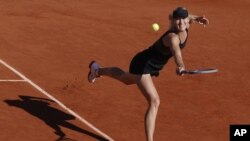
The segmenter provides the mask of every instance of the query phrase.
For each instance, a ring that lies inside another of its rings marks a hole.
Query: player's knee
[[[153,97],[151,97],[150,101],[150,105],[156,107],[154,108],[158,108],[160,105],[160,98],[157,96]]]

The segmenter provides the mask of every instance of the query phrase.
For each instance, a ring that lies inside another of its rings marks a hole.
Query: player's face
[[[186,18],[182,18],[174,19],[174,22],[175,28],[181,32],[186,30],[188,28],[189,24],[189,18],[188,17]]]

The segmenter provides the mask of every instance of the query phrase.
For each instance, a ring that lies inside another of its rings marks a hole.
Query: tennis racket
[[[218,72],[218,69],[200,69],[196,70],[185,70],[181,72],[184,74],[203,74],[214,73]]]

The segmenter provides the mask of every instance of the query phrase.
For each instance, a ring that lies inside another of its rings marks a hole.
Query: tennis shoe
[[[96,79],[96,78],[100,77],[98,74],[99,68],[100,68],[99,64],[98,64],[94,61],[92,61],[89,65],[89,70],[90,68],[88,75],[88,80],[90,83],[94,83]]]

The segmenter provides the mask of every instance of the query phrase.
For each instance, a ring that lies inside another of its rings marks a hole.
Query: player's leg
[[[88,76],[89,82],[93,83],[97,77],[104,76],[108,76],[112,78],[116,79],[122,82],[127,85],[134,84],[136,84],[138,80],[139,82],[140,76],[141,75],[135,75],[128,72],[126,72],[121,69],[117,67],[109,67],[101,68],[96,62],[92,62],[91,64],[90,62],[90,71]]]
[[[117,67],[109,67],[105,68],[100,68],[99,71],[99,75],[102,76],[108,76],[117,80],[118,80],[123,83],[127,85],[136,84],[138,80],[139,81],[141,76],[132,74],[128,72],[126,72],[121,69]]]
[[[142,75],[141,79],[137,84],[143,94],[146,98],[148,102],[148,107],[147,111],[145,115],[145,129],[147,140],[148,141],[153,141],[153,136],[155,128],[155,124],[158,110],[158,108],[160,104],[160,99],[158,94],[154,85],[151,77],[150,74],[144,74],[146,75]]]

